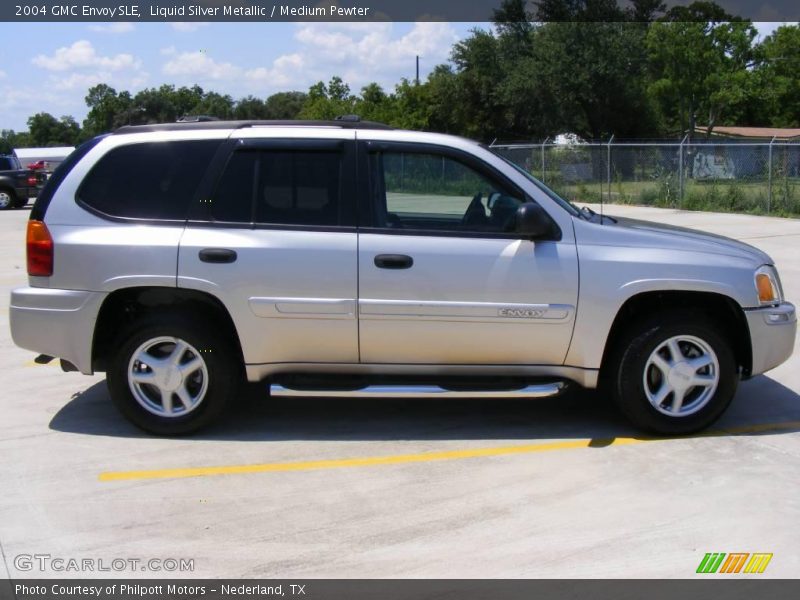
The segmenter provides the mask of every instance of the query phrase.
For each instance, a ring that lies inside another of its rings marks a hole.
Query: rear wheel
[[[611,394],[619,409],[638,427],[661,435],[675,435],[692,433],[706,428],[719,418],[730,403],[737,388],[738,376],[735,358],[728,340],[713,321],[699,318],[694,314],[682,311],[670,313],[633,325],[620,341],[610,364]]]
[[[8,189],[2,188],[0,191],[0,210],[7,210],[15,208],[17,204],[17,200],[16,195],[13,191]]]
[[[177,435],[191,433],[213,422],[222,415],[230,399],[237,394],[242,366],[232,343],[207,320],[188,318],[178,313],[167,313],[144,318],[136,322],[120,336],[117,350],[110,363],[107,378],[112,400],[120,411],[137,426],[150,433],[165,435]]]

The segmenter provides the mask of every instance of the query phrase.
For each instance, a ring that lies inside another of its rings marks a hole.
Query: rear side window
[[[261,223],[312,225],[339,225],[340,161],[340,154],[332,152],[261,152],[259,177],[257,189],[255,221]]]
[[[280,151],[274,150],[237,151],[231,157],[218,183],[212,202],[211,215],[217,221],[256,223],[260,224],[336,226],[341,224],[341,186],[342,156],[340,152],[319,150]]]
[[[100,159],[87,175],[78,192],[78,199],[92,209],[112,217],[165,220],[185,220],[189,206],[212,158],[220,144],[221,140],[158,142],[126,145],[112,150]]]
[[[40,192],[31,211],[30,220],[43,220],[48,207],[57,189],[71,171],[85,155],[101,141],[107,136],[102,134],[83,143],[74,150],[58,165],[47,181],[44,187]]]
[[[0,157],[0,170],[13,170],[12,162],[10,158],[6,157]]]

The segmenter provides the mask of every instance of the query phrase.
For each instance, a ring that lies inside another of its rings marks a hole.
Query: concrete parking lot
[[[41,553],[66,559],[194,559],[194,570],[180,577],[583,577],[692,577],[705,552],[763,552],[775,555],[762,577],[798,577],[800,566],[800,353],[775,371],[742,384],[729,411],[710,434],[674,440],[644,440],[596,394],[579,393],[548,400],[269,400],[256,393],[246,393],[229,419],[216,429],[188,439],[160,439],[144,435],[120,417],[110,403],[103,378],[62,373],[57,365],[36,366],[32,354],[14,347],[6,324],[0,327],[1,380],[0,411],[0,576],[24,577],[93,575],[89,573],[30,570],[16,557]],[[788,299],[800,302],[800,220],[611,206],[605,212],[688,226],[741,239],[770,253],[777,262]],[[9,290],[26,282],[24,254],[25,209],[0,214],[0,309],[7,316]],[[128,568],[102,576],[151,577],[165,575]]]

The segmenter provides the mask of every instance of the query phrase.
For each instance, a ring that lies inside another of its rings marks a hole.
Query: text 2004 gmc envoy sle
[[[554,395],[571,383],[604,389],[636,426],[660,434],[682,434],[705,428],[721,415],[733,397],[739,379],[763,373],[790,357],[796,333],[796,309],[784,300],[779,277],[770,257],[748,245],[708,234],[598,215],[572,206],[522,170],[472,141],[443,135],[397,130],[348,118],[332,122],[206,122],[130,127],[90,141],[75,151],[52,176],[32,211],[27,238],[29,286],[12,291],[10,318],[13,337],[18,346],[61,360],[65,370],[106,371],[112,400],[132,422],[151,433],[176,434],[193,431],[219,416],[243,379],[269,381],[272,395],[530,397]]]

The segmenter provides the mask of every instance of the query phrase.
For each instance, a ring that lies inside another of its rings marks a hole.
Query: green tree
[[[639,24],[627,22],[563,22],[545,24],[537,31],[533,51],[520,72],[512,81],[514,85],[507,96],[520,105],[515,111],[527,117],[530,128],[534,126],[530,119],[540,117],[547,134],[571,131],[590,138],[625,137],[641,136],[652,130],[654,118],[646,93],[647,58],[643,46],[645,31]],[[524,113],[524,98],[529,98],[533,112]]]
[[[117,93],[115,89],[105,84],[99,84],[89,89],[85,98],[89,111],[83,123],[82,137],[85,139],[111,131],[128,122],[132,105],[132,100],[128,92]]]
[[[540,0],[535,3],[536,7],[535,16],[538,22],[621,22],[626,20],[626,13],[618,5],[617,0]],[[634,6],[640,3],[634,1]]]
[[[708,134],[721,119],[735,117],[748,100],[751,87],[751,72],[748,68],[754,57],[753,41],[757,32],[749,21],[734,20],[730,15],[721,14],[709,3],[695,3],[702,6],[691,5],[687,10],[694,8],[694,13],[683,11],[668,13],[667,18],[697,18],[707,13],[716,18],[729,19],[724,21],[662,21],[651,24],[646,40],[652,75],[650,91],[660,104],[664,115],[673,123],[692,136],[698,122],[708,127]]]
[[[123,116],[128,124],[139,124],[173,122],[184,115],[193,114],[196,106],[202,102],[206,95],[204,91],[200,86],[184,87],[176,88],[172,85],[165,84],[157,88],[147,88],[139,92],[133,97],[129,108]]]
[[[72,116],[64,116],[58,119],[46,112],[42,112],[29,117],[28,121],[29,133],[29,142],[34,146],[68,146],[73,145],[77,142],[80,132],[80,127]]]
[[[366,120],[396,124],[395,118],[397,114],[396,104],[394,96],[387,94],[379,84],[374,82],[362,87],[360,96],[357,100],[354,109],[355,113],[359,115],[362,119]]]
[[[308,97],[304,92],[294,91],[288,92],[278,92],[268,97],[265,102],[266,113],[265,118],[278,120],[297,119],[299,116]]]
[[[759,102],[755,103],[758,109],[754,119],[757,124],[768,124],[780,127],[800,127],[800,71],[800,25],[783,25],[776,30],[761,43],[758,49],[758,63],[754,71],[756,89]]]
[[[329,120],[341,115],[352,114],[355,109],[357,98],[351,94],[349,86],[338,76],[333,76],[327,85],[321,81],[313,85],[309,90],[307,99],[300,113],[300,118]]]
[[[251,95],[240,99],[235,104],[233,112],[234,119],[245,120],[251,120],[266,119],[267,110],[264,101]]]
[[[465,129],[461,121],[461,117],[456,110],[459,93],[459,87],[458,76],[450,65],[438,65],[429,75],[424,86],[427,97],[428,110],[429,114],[427,129],[444,133],[463,134]]]
[[[506,120],[501,98],[504,76],[508,71],[508,62],[501,59],[499,39],[491,32],[473,28],[470,37],[455,44],[451,53],[451,60],[455,66],[456,78],[455,103],[451,108],[461,129],[460,133],[472,137],[491,140],[499,133],[506,131]]]
[[[221,119],[232,119],[234,112],[234,99],[229,95],[224,95],[214,92],[206,92],[200,100],[188,113],[192,115],[205,115],[215,117]]]
[[[430,85],[415,83],[404,77],[395,88],[394,94],[390,96],[387,103],[390,110],[388,116],[376,119],[387,123],[398,128],[420,130],[427,130],[431,128],[431,113],[432,105],[430,95]]]
[[[31,146],[30,139],[28,132],[16,132],[9,129],[0,130],[0,154],[11,154],[15,148],[23,148]]]
[[[627,16],[629,20],[642,23],[648,23],[654,20],[659,15],[663,14],[666,10],[666,5],[664,0],[631,0],[631,5],[627,10]]]

